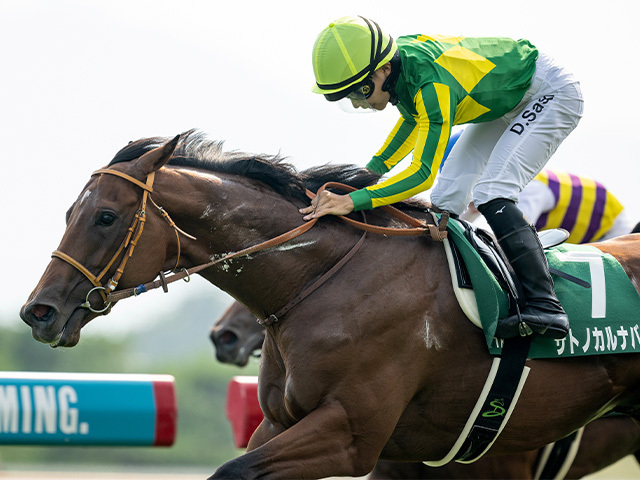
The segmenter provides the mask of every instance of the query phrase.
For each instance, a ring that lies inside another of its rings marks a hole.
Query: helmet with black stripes
[[[313,66],[316,82],[312,89],[313,92],[322,94],[330,101],[340,100],[356,90],[365,90],[372,87],[371,77],[374,71],[391,60],[398,49],[391,36],[383,32],[376,22],[360,16],[350,16],[341,18],[329,24],[318,36],[313,48]]]

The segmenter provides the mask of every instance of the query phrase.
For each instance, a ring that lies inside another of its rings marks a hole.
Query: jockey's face
[[[390,63],[387,63],[373,73],[366,85],[349,94],[346,98],[348,104],[350,103],[354,109],[377,110],[379,111],[384,109],[390,100],[390,93],[382,90],[382,85],[391,71]],[[342,107],[343,109],[348,111],[347,108]]]

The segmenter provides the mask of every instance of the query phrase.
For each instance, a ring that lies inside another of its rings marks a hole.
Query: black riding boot
[[[569,329],[568,317],[556,296],[553,287],[553,281],[550,275],[547,260],[534,227],[530,225],[513,201],[505,199],[496,199],[478,207],[492,229],[502,249],[510,263],[522,286],[526,304],[521,311],[522,320],[532,331],[546,337],[558,339],[566,337]],[[515,315],[498,321],[496,336],[500,338],[509,338],[521,334],[527,335],[526,328],[522,329],[518,317]]]

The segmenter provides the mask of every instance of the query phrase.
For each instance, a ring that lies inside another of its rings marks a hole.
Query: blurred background
[[[527,38],[574,73],[582,83],[586,110],[579,126],[562,145],[547,166],[598,179],[622,201],[634,222],[640,220],[640,206],[634,193],[639,169],[635,137],[639,127],[636,83],[640,70],[635,49],[639,4],[633,0],[598,2],[539,0],[532,3],[496,0],[444,2],[327,0],[313,3],[292,1],[118,0],[0,0],[0,138],[2,142],[2,234],[0,238],[3,272],[0,276],[0,370],[166,373],[176,377],[180,413],[177,445],[168,449],[0,447],[0,471],[7,465],[56,465],[82,468],[99,463],[133,468],[169,466],[207,470],[241,453],[233,447],[230,427],[224,416],[225,389],[232,375],[257,375],[257,362],[244,369],[216,364],[208,337],[209,326],[233,300],[228,295],[198,278],[172,284],[168,295],[157,291],[119,304],[108,317],[99,318],[86,327],[78,347],[54,350],[33,340],[17,314],[45,268],[64,231],[64,215],[94,170],[104,165],[129,141],[148,136],[171,136],[198,127],[212,139],[225,141],[225,149],[284,155],[300,169],[329,162],[365,165],[394,125],[398,115],[394,108],[370,115],[348,115],[309,91],[312,84],[311,48],[319,31],[337,17],[357,13],[374,19],[393,36],[416,33]]]
[[[214,360],[208,337],[208,330],[214,316],[229,305],[218,295],[196,295],[191,299],[176,302],[163,311],[149,312],[154,317],[144,326],[116,336],[92,332],[90,326],[78,345],[71,349],[53,349],[32,339],[28,329],[5,326],[0,331],[0,369],[11,371],[41,371],[119,373],[151,373],[174,375],[178,409],[178,426],[175,444],[170,447],[102,447],[0,446],[0,478],[6,478],[3,472],[36,471],[78,471],[143,473],[147,472],[187,474],[191,472],[201,473],[200,478],[213,473],[213,467],[243,452],[234,448],[230,423],[224,415],[228,381],[235,375],[258,375],[258,360],[254,359],[244,368],[220,364]],[[130,322],[135,322],[137,317],[130,317]],[[108,322],[111,316],[100,319]]]

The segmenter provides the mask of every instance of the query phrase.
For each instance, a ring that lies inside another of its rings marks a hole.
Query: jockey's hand
[[[354,210],[354,204],[349,194],[343,195],[336,194],[325,190],[312,199],[310,207],[306,207],[299,210],[300,213],[304,214],[303,219],[306,221],[326,215],[346,215]]]

